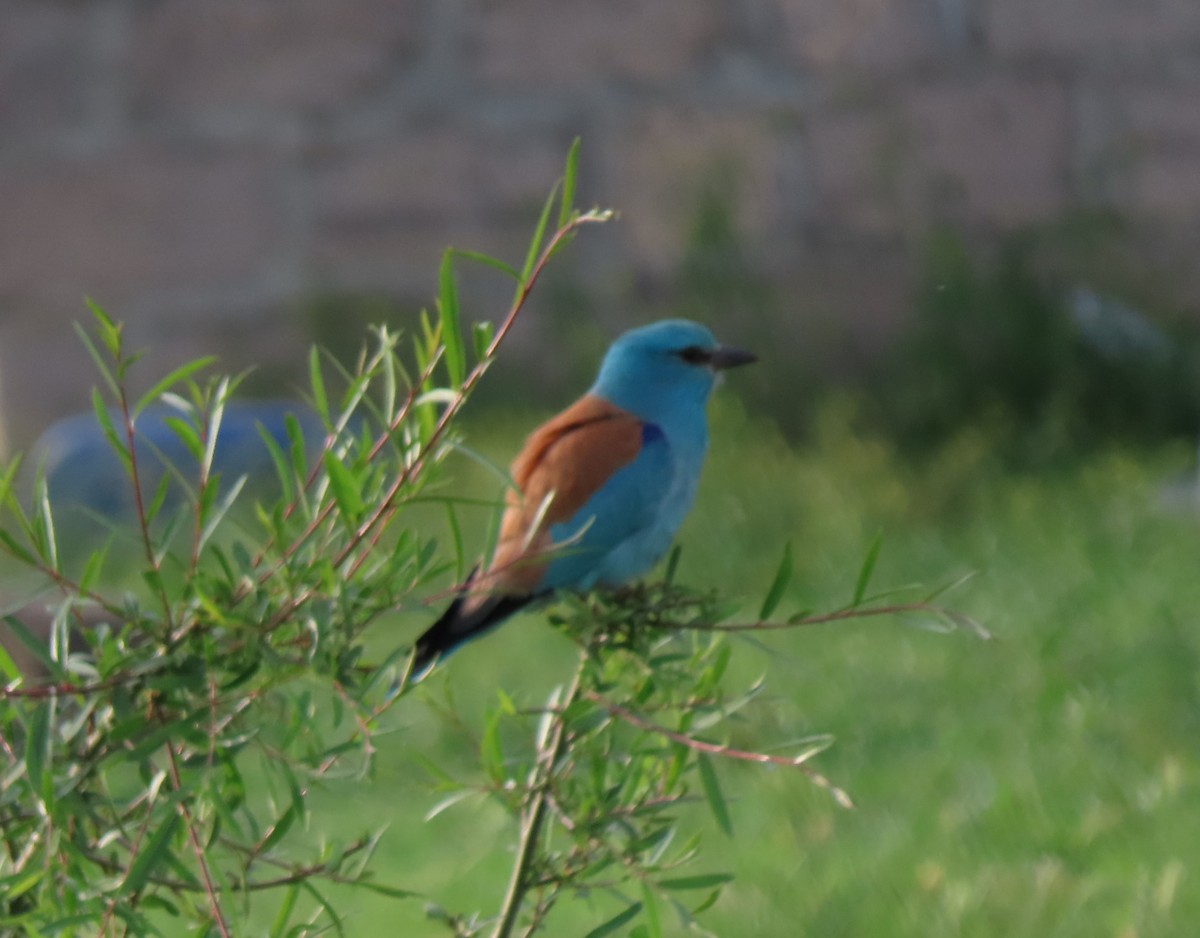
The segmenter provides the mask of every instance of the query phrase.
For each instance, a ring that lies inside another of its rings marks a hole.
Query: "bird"
[[[623,333],[607,350],[594,383],[583,396],[531,433],[511,466],[511,479],[497,541],[488,567],[474,570],[444,614],[415,641],[409,673],[421,678],[446,654],[493,628],[525,606],[559,591],[585,592],[598,587],[616,588],[646,574],[669,548],[693,502],[708,444],[706,405],[722,370],[758,361],[750,351],[719,344],[708,327],[685,319],[665,319]]]

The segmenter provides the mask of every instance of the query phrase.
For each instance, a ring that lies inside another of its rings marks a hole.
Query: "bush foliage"
[[[38,584],[51,613],[48,640],[16,613],[5,621],[40,673],[23,672],[1,647],[0,929],[10,934],[248,934],[249,922],[268,921],[270,935],[345,933],[344,914],[328,896],[327,884],[347,884],[405,901],[418,898],[402,884],[382,882],[371,873],[380,827],[315,844],[305,834],[316,787],[350,788],[368,772],[398,704],[421,690],[410,677],[407,642],[369,656],[365,636],[383,616],[426,606],[450,573],[467,567],[455,517],[458,502],[435,484],[457,441],[458,414],[496,357],[546,263],[582,229],[610,213],[574,207],[575,150],[547,203],[521,266],[452,249],[443,260],[436,311],[412,337],[379,326],[353,370],[314,350],[310,362],[310,400],[325,430],[318,446],[293,419],[284,446],[264,432],[278,476],[279,498],[243,504],[243,479],[222,479],[213,458],[222,418],[239,380],[210,374],[208,360],[185,365],[134,399],[127,379],[138,358],[126,348],[121,325],[95,306],[93,330],[83,334],[104,380],[94,411],[134,493],[137,576],[118,586],[106,575],[109,547],[90,550],[78,569],[63,562],[54,505],[42,480],[29,504],[15,492],[16,462],[0,479],[0,550]],[[928,603],[865,607],[874,554],[865,562],[851,606],[829,615],[776,617],[792,567],[786,551],[752,622],[730,622],[736,604],[673,584],[673,563],[664,582],[606,595],[564,598],[550,618],[578,645],[577,665],[541,707],[519,706],[502,690],[486,719],[475,777],[459,780],[416,754],[444,791],[432,814],[480,791],[498,800],[511,816],[514,857],[509,887],[491,911],[429,912],[450,934],[504,936],[540,932],[561,895],[605,889],[625,897],[623,911],[594,928],[596,938],[632,924],[642,936],[660,935],[666,910],[691,927],[729,876],[693,867],[700,844],[674,839],[677,810],[688,801],[707,805],[718,828],[732,826],[715,765],[724,758],[794,767],[847,803],[849,799],[807,765],[826,739],[781,740],[772,752],[744,752],[727,744],[729,727],[762,686],[729,687],[727,631],[778,628],[906,609],[949,616]],[[502,321],[462,327],[454,268],[465,259],[512,277],[515,299]],[[135,430],[147,407],[172,407],[170,426],[191,457],[153,486],[145,484],[147,453]],[[443,544],[410,520],[415,506],[442,506],[452,536]]]

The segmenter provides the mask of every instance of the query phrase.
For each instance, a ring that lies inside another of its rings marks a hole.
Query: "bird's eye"
[[[710,352],[698,346],[689,346],[676,353],[685,362],[692,365],[708,364],[712,357]]]

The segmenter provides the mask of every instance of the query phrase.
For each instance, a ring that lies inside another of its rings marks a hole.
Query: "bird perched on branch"
[[[720,345],[706,327],[674,318],[629,331],[611,344],[590,392],[533,432],[510,469],[515,488],[509,491],[495,552],[487,569],[473,574],[445,613],[416,641],[412,673],[422,674],[440,657],[503,621],[526,604],[559,589],[585,591],[596,586],[617,586],[644,574],[665,554],[692,503],[707,447],[706,404],[721,370],[757,361],[753,353]]]

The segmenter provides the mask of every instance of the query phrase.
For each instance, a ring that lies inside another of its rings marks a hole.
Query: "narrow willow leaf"
[[[476,791],[470,788],[466,788],[459,791],[453,792],[439,801],[425,813],[424,820],[427,822],[432,820],[448,809],[468,798],[480,794]]]
[[[447,249],[443,254],[439,272],[439,298],[438,307],[440,318],[440,331],[445,350],[444,356],[452,387],[457,388],[461,385],[465,374],[465,355],[460,324],[459,305],[453,267],[454,253]]]
[[[658,912],[658,903],[648,882],[642,880],[641,887],[646,934],[648,938],[662,938],[662,927]]]
[[[269,828],[267,835],[263,838],[256,851],[260,855],[266,854],[284,838],[296,820],[297,816],[295,804],[289,804]]]
[[[715,888],[732,882],[734,878],[732,874],[724,873],[713,873],[668,879],[659,881],[657,885],[664,890],[680,891]]]
[[[197,372],[210,366],[217,361],[216,356],[205,356],[180,366],[158,382],[148,391],[138,399],[132,411],[133,417],[139,415],[145,408],[159,399],[162,394],[177,384],[181,383]]]
[[[581,138],[576,137],[572,143],[567,156],[564,171],[558,223],[559,228],[565,227],[569,223],[574,212],[574,204]]]
[[[163,419],[163,423],[168,426],[198,464],[204,459],[204,446],[194,426],[186,419],[176,416],[168,416]]]
[[[145,510],[146,523],[150,526],[154,522],[159,512],[165,503],[171,486],[171,475],[165,472],[159,481],[154,495]]]
[[[257,427],[258,433],[268,452],[272,461],[280,487],[280,500],[286,504],[293,499],[292,471],[287,458],[275,437],[260,424]]]
[[[237,499],[248,480],[248,475],[242,475],[225,491],[220,500],[206,515],[203,528],[197,543],[197,548],[203,548],[212,537]],[[219,491],[215,483],[208,486],[215,491]]]
[[[332,451],[328,450],[324,454],[324,462],[333,496],[339,510],[345,518],[354,524],[361,516],[365,508],[355,476],[338,458]]]
[[[788,542],[785,546],[781,560],[770,587],[759,611],[758,618],[760,622],[768,620],[778,606],[791,579],[794,567],[791,542]]]
[[[883,534],[882,529],[876,535],[872,541],[859,572],[850,606],[854,607],[859,605],[864,597],[872,575],[882,546]]]
[[[136,893],[143,888],[158,865],[164,862],[170,851],[171,842],[180,824],[181,816],[172,804],[170,814],[147,841],[140,848],[121,887],[124,894]]]
[[[627,924],[635,919],[643,911],[641,902],[633,904],[588,933],[584,938],[604,938],[615,934]]]
[[[21,674],[14,661],[3,644],[0,644],[0,672],[3,672],[5,685],[20,678]]]
[[[35,702],[29,723],[25,749],[25,767],[31,790],[34,796],[46,802],[48,811],[52,806],[47,800],[47,793],[52,797],[53,791],[52,776],[47,776],[47,768],[52,758],[51,741],[51,729],[56,702],[56,698],[52,696],[45,699]]]
[[[420,893],[365,880],[357,880],[347,885],[367,890],[391,898],[399,899],[414,898],[424,898]]]
[[[520,273],[512,266],[494,257],[479,252],[452,248],[456,256],[491,267],[510,277],[516,281],[520,281]]]
[[[500,784],[504,781],[503,762],[503,755],[499,735],[499,730],[501,714],[498,709],[489,713],[480,742],[480,754],[482,761],[482,767],[495,784]]]
[[[494,331],[493,325],[489,320],[473,323],[472,336],[476,360],[481,362],[487,359],[492,344]]]
[[[549,194],[541,212],[522,268],[519,280],[517,294],[518,298],[528,282],[541,252],[549,219],[555,202],[558,196],[560,185],[556,183]]]
[[[309,367],[314,407],[317,413],[327,427],[331,426],[328,401],[320,360],[320,350],[316,345],[310,348],[309,359]]]
[[[343,923],[335,908],[323,894],[316,889],[311,880],[301,880],[300,885],[320,906],[328,917],[335,934],[345,937],[345,932]],[[309,933],[307,929],[305,933]]]
[[[288,935],[287,928],[299,894],[299,884],[293,883],[288,886],[278,910],[271,924],[269,934],[271,938],[284,938]]]
[[[19,619],[12,615],[4,615],[3,620],[13,634],[20,642],[55,679],[63,679],[65,674],[60,663],[54,660],[50,654],[46,641],[36,635]]]
[[[664,582],[669,585],[674,582],[682,552],[682,546],[676,543],[671,549],[667,559],[664,577]]]
[[[76,322],[75,330],[109,390],[115,399],[120,397],[120,387],[107,362],[85,329]]]
[[[720,788],[718,779],[714,768],[709,757],[704,754],[698,754],[697,761],[703,790],[711,811],[718,825],[726,835],[732,837],[733,832],[731,820],[726,802]]]
[[[98,390],[93,388],[92,395],[92,402],[94,412],[103,434],[111,447],[121,461],[127,475],[131,474],[132,468],[132,463],[130,451],[126,443],[117,433],[112,421],[111,416]]]
[[[214,463],[216,446],[219,439],[226,406],[231,391],[229,378],[225,377],[218,384],[213,396],[213,400],[207,421],[205,441],[205,448],[202,469],[202,478],[208,478],[212,473],[212,467]]]

